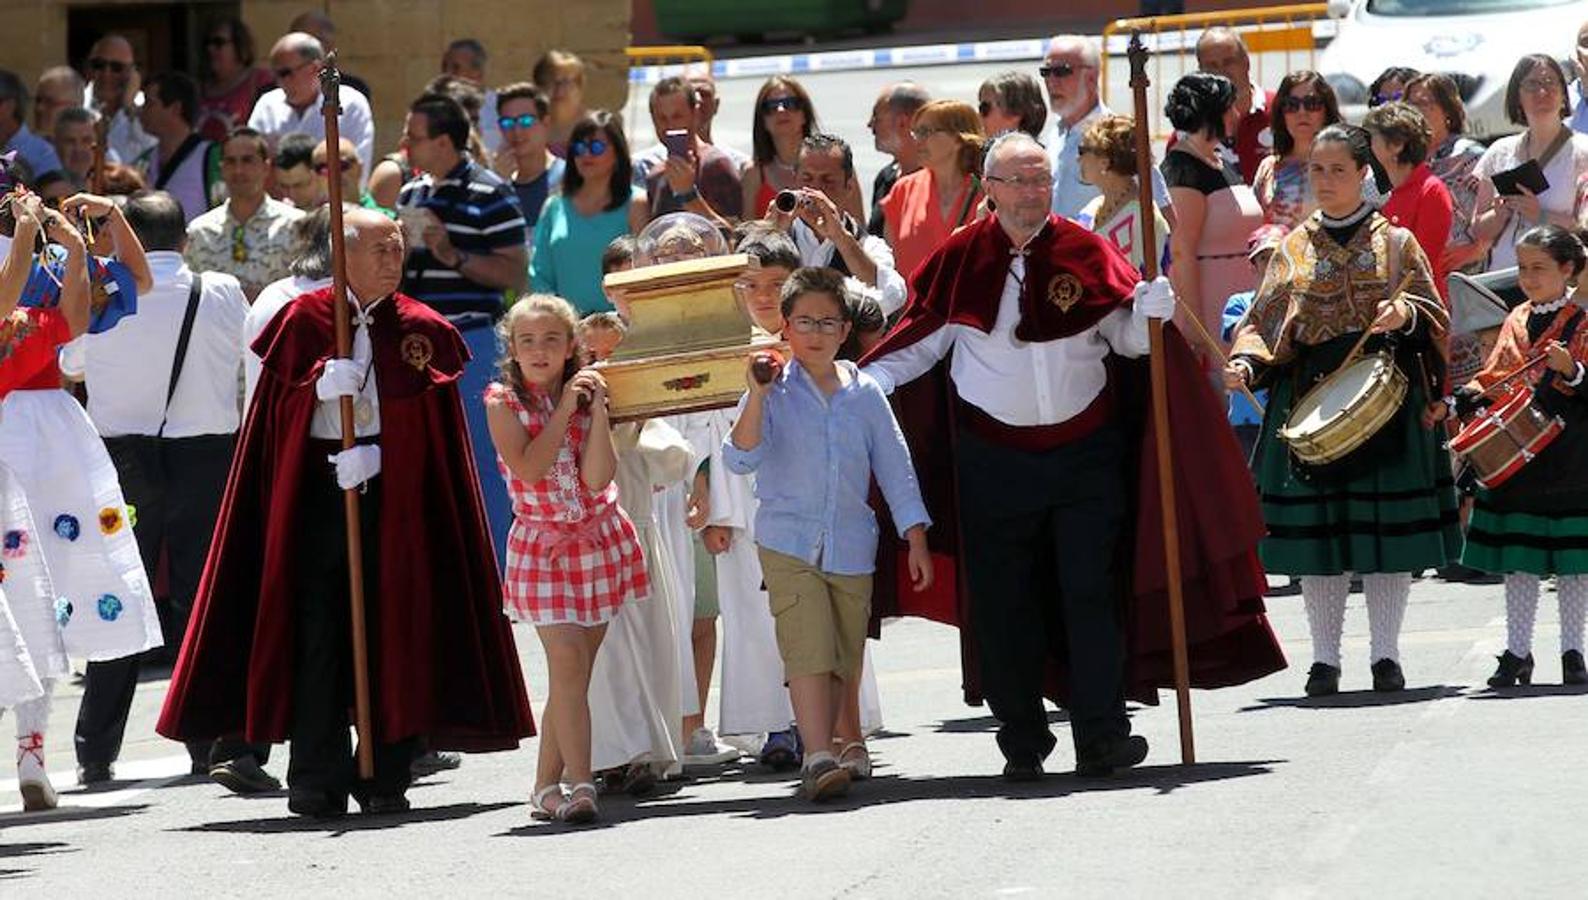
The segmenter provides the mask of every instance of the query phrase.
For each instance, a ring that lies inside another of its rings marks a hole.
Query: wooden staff
[[[1185,765],[1195,764],[1195,756],[1184,604],[1180,573],[1180,550],[1168,404],[1166,362],[1164,355],[1163,320],[1151,317],[1148,322],[1151,384],[1156,443],[1174,671],[1182,760]],[[1135,138],[1137,154],[1138,195],[1144,248],[1155,247],[1154,201],[1151,178],[1153,163],[1148,126],[1147,88],[1150,84],[1145,71],[1148,53],[1137,30],[1132,33],[1128,49],[1135,114]],[[1144,253],[1143,277],[1150,282],[1159,275],[1157,258],[1150,251]]]
[[[350,588],[350,617],[355,695],[355,725],[358,739],[357,760],[359,776],[366,780],[374,778],[373,736],[369,677],[359,491],[355,488],[344,491],[344,501]],[[333,313],[336,356],[348,359],[353,354],[347,287],[347,271],[341,178],[333,165],[327,175],[328,205],[332,249]],[[339,145],[340,77],[334,50],[326,59],[320,77],[326,146],[333,157]],[[355,446],[356,438],[354,400],[344,395],[339,402],[342,447],[345,452]]]
[[[87,186],[90,192],[100,196],[104,196],[104,183],[108,141],[109,119],[102,115],[94,124],[95,142],[93,152],[93,158]]]

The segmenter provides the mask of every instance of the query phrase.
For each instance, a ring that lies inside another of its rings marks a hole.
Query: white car
[[[1320,71],[1339,96],[1343,116],[1357,122],[1369,103],[1369,85],[1386,68],[1392,65],[1455,76],[1467,108],[1470,134],[1490,138],[1521,130],[1505,115],[1505,94],[1511,71],[1519,58],[1530,53],[1548,53],[1565,64],[1569,79],[1575,78],[1574,54],[1578,29],[1588,18],[1588,0],[1329,0],[1329,14],[1338,21],[1336,35],[1319,60]]]

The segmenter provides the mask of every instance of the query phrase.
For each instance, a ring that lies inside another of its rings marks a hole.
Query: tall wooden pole
[[[1180,551],[1164,352],[1163,319],[1149,319],[1150,373],[1157,456],[1174,671],[1183,765],[1195,764],[1195,754],[1183,594],[1180,579]],[[1159,275],[1156,255],[1155,209],[1151,178],[1153,163],[1148,122],[1151,113],[1146,100],[1149,83],[1145,70],[1148,53],[1138,32],[1133,32],[1128,49],[1135,114],[1139,215],[1142,228],[1143,277],[1150,281]]]
[[[355,725],[358,739],[357,762],[360,777],[366,780],[374,778],[373,738],[366,625],[362,538],[359,493],[356,488],[344,491],[345,520],[349,571],[350,618],[355,696]],[[337,357],[348,358],[352,355],[351,323],[348,302],[342,188],[339,170],[334,164],[328,168],[327,180],[332,261],[334,339]],[[339,159],[340,76],[334,52],[328,56],[320,74],[325,132],[329,160]],[[343,396],[340,400],[341,445],[344,451],[354,447],[356,440],[354,398]]]
[[[95,122],[93,128],[95,139],[91,167],[86,185],[89,192],[102,197],[105,192],[104,179],[108,148],[108,135],[110,120],[107,116],[100,116]]]

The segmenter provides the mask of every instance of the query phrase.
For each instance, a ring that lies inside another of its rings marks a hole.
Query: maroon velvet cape
[[[1255,550],[1265,531],[1254,486],[1221,403],[1184,339],[1166,322],[1164,340],[1183,591],[1192,687],[1213,688],[1246,683],[1286,667],[1283,653],[1264,613],[1265,578]],[[955,460],[955,398],[947,359],[925,375],[895,390],[892,404],[907,439],[928,510],[938,525],[928,531],[936,581],[930,590],[915,594],[909,583],[905,549],[880,505],[881,533],[873,598],[874,623],[884,616],[913,615],[960,627],[964,692],[967,702],[980,703],[978,647],[970,624],[973,602],[960,567]],[[1147,360],[1112,356],[1108,360],[1115,422],[1124,429],[1132,455],[1127,464],[1132,508],[1115,565],[1128,649],[1126,695],[1141,702],[1156,703],[1157,689],[1174,687],[1161,502]],[[914,343],[948,322],[989,330],[995,318],[1010,246],[994,216],[954,234],[912,276],[915,298],[895,328],[862,362],[867,362]],[[1137,273],[1110,242],[1056,216],[1028,247],[1025,310],[1043,297],[1045,281],[1066,272],[1080,281],[1085,294],[1062,316],[1047,314],[1041,331],[1050,339],[1079,333],[1116,308],[1128,307]],[[1044,693],[1063,704],[1068,677],[1065,643],[1055,601],[1048,628],[1050,657]]]
[[[462,338],[445,319],[415,300],[397,294],[375,307],[370,329],[380,401],[382,466],[379,527],[363,539],[379,541],[379,572],[366,573],[372,719],[377,742],[422,737],[432,749],[487,751],[514,748],[535,730],[510,626],[502,610],[500,583],[483,511],[457,380],[469,355]],[[157,729],[163,736],[184,741],[242,734],[250,742],[280,742],[288,738],[292,714],[296,567],[305,533],[300,510],[306,475],[328,461],[308,441],[317,377],[333,349],[332,302],[329,288],[300,297],[278,314],[253,345],[264,361],[261,377],[230,473],[224,501],[188,628]]]

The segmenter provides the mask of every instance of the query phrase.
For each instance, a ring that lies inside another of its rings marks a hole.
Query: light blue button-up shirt
[[[1047,148],[1053,175],[1052,212],[1071,220],[1077,220],[1085,206],[1100,194],[1099,188],[1081,181],[1078,158],[1081,139],[1088,125],[1099,117],[1113,113],[1100,99],[1093,110],[1072,126],[1066,126],[1061,118],[1054,116],[1054,129],[1049,138]],[[1161,208],[1169,206],[1170,201],[1166,185],[1156,166],[1151,169],[1152,188],[1156,204]]]
[[[866,501],[873,472],[901,536],[912,526],[930,524],[905,441],[879,384],[848,361],[837,361],[849,376],[848,383],[827,398],[797,361],[791,361],[771,388],[764,404],[760,444],[748,451],[735,447],[730,434],[723,444],[723,461],[735,474],[755,473],[759,506],[755,522],[756,542],[768,549],[797,558],[828,573],[844,575],[868,574],[874,571],[878,531],[875,515]],[[748,394],[738,405],[742,415]]]
[[[0,153],[16,152],[18,156],[28,167],[33,181],[51,172],[61,172],[62,165],[54,148],[46,139],[32,133],[24,123],[0,151]]]

